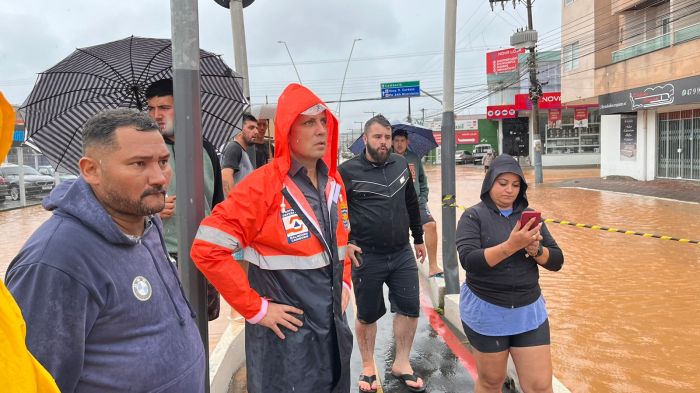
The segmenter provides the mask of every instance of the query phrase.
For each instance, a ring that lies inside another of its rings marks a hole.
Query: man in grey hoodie
[[[204,392],[205,360],[203,345],[194,319],[195,315],[185,297],[173,265],[164,246],[161,221],[156,214],[164,208],[165,188],[170,179],[169,153],[157,125],[145,114],[124,109],[106,111],[93,117],[83,127],[83,156],[79,163],[81,177],[74,181],[62,182],[44,201],[44,207],[54,213],[28,240],[10,265],[6,278],[7,285],[20,307],[27,324],[27,347],[53,376],[62,392]]]

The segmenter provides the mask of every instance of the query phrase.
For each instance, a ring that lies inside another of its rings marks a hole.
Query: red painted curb
[[[441,337],[466,370],[471,376],[474,381],[476,381],[478,377],[476,363],[474,358],[467,348],[465,348],[461,342],[444,323],[440,315],[435,311],[429,298],[421,291],[420,297],[421,305],[425,314],[428,318],[429,322],[432,327]]]

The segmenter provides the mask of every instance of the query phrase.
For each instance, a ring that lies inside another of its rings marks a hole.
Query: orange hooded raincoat
[[[352,347],[352,335],[340,306],[343,287],[351,288],[350,262],[345,256],[349,227],[346,198],[342,180],[336,169],[338,138],[338,122],[329,110],[325,110],[328,135],[327,151],[323,159],[329,170],[325,196],[329,213],[332,239],[324,239],[312,209],[301,192],[288,175],[291,163],[288,139],[292,124],[301,113],[316,105],[326,106],[317,96],[301,85],[291,83],[279,98],[275,120],[276,130],[275,155],[273,161],[250,174],[202,222],[192,247],[191,255],[196,265],[229,303],[246,318],[246,359],[249,392],[346,392],[349,388],[349,360]],[[297,333],[284,330],[286,340],[280,340],[270,329],[257,324],[265,315],[269,301],[294,306],[304,311],[300,318],[304,324]],[[248,276],[233,259],[232,252],[243,248],[245,259],[250,262]]]

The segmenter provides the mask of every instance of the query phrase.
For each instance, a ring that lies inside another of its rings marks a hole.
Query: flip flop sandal
[[[444,278],[444,272],[439,272],[429,276],[429,278]]]
[[[413,374],[407,374],[397,375],[392,373],[392,377],[393,376],[401,381],[405,386],[408,389],[412,392],[424,392],[426,387],[425,381],[423,381],[423,386],[421,387],[415,387],[411,386],[406,383],[407,381],[416,382],[418,381],[418,378],[415,373]]]
[[[371,389],[372,385],[376,380],[376,375],[372,375],[368,376],[364,375],[361,374],[359,378],[359,382],[365,382],[369,384],[370,388]],[[363,389],[359,388],[359,392],[362,393],[376,393],[377,389],[369,390],[362,390]]]

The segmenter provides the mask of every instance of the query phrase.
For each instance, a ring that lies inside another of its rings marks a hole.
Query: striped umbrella
[[[77,162],[82,155],[82,139],[81,128],[87,119],[105,109],[123,107],[146,110],[145,91],[150,84],[158,80],[172,77],[171,40],[133,37],[90,47],[78,49],[66,58],[40,75],[32,91],[20,109],[25,120],[28,137],[57,168],[75,174],[79,174]],[[229,68],[219,56],[200,49],[200,76],[203,136],[215,146],[222,146],[235,133],[243,111],[249,106],[242,92],[241,77]]]

